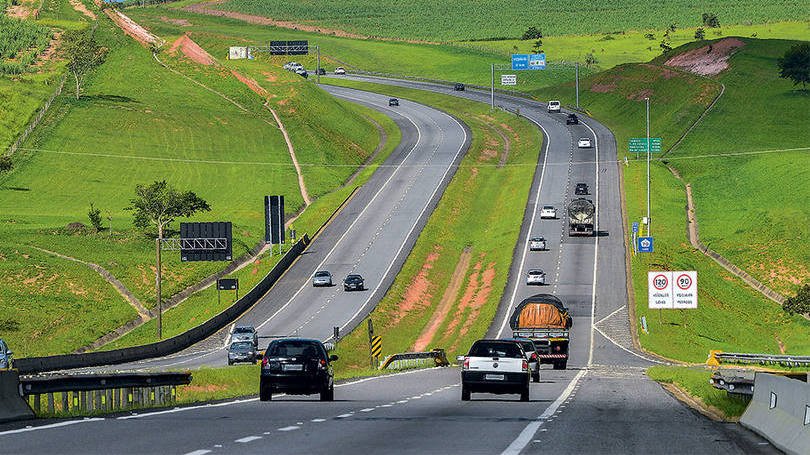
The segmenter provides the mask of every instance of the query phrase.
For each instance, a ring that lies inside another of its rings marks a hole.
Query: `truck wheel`
[[[528,402],[529,400],[529,385],[527,384],[525,388],[521,393],[520,397],[520,401],[524,402]]]
[[[464,385],[462,383],[461,396],[461,400],[464,401],[469,401],[471,397],[471,393],[469,389]]]
[[[532,381],[536,383],[539,383],[540,381],[540,375],[539,368],[536,372],[532,373]]]
[[[566,369],[567,365],[567,360],[563,360],[565,361],[555,361],[553,365],[553,369],[556,370],[562,370]]]
[[[260,386],[260,401],[271,401],[272,399],[272,391],[270,387],[266,385],[262,384]]]

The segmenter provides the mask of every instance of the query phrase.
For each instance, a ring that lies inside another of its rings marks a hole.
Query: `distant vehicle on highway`
[[[560,101],[556,100],[552,100],[548,102],[547,109],[549,113],[559,113],[561,110],[561,105]]]
[[[233,331],[231,335],[231,343],[240,342],[244,341],[252,343],[254,347],[258,347],[258,335],[255,328],[251,326],[236,326]]]
[[[471,397],[471,393],[484,393],[507,394],[515,393],[520,395],[520,401],[529,401],[530,381],[531,374],[525,352],[519,343],[513,340],[478,340],[473,345],[467,355],[461,358],[462,364],[462,377],[461,400],[468,401]]]
[[[323,68],[319,68],[316,70],[316,74],[319,75],[324,75],[326,74],[326,70]]]
[[[583,137],[578,140],[578,148],[592,148],[591,139],[587,137]]]
[[[308,73],[304,68],[300,68],[295,70],[295,73],[303,77],[304,78],[308,78]]]
[[[532,340],[528,338],[515,338],[514,341],[518,342],[522,347],[529,365],[529,369],[531,373],[532,382],[536,383],[540,381],[540,362],[538,356],[537,348]]]
[[[251,341],[238,341],[230,344],[228,351],[228,365],[232,365],[235,363],[243,362],[252,364],[256,362],[257,353],[256,346],[255,347]]]
[[[345,291],[356,290],[365,290],[364,284],[364,280],[362,276],[358,274],[350,274],[345,278],[343,283]]]
[[[567,125],[574,125],[579,124],[579,121],[577,115],[573,113],[571,113],[567,115],[566,122]]]
[[[540,269],[532,269],[527,272],[526,285],[546,285],[546,275],[544,271]]]
[[[534,237],[529,240],[529,251],[541,251],[546,249],[546,240],[542,237]]]
[[[399,106],[399,102],[397,98],[390,98],[388,104],[390,106]]]
[[[592,201],[584,198],[578,198],[571,201],[567,209],[569,222],[569,236],[592,236],[594,232],[595,214],[595,206]]]
[[[342,67],[338,67],[334,70],[334,74],[337,75],[344,75],[346,74],[346,70]]]
[[[542,219],[556,219],[557,217],[557,213],[556,209],[552,206],[548,205],[544,205],[541,210],[540,217]]]
[[[587,184],[585,183],[577,183],[575,189],[575,195],[588,195],[589,193],[589,189]]]
[[[2,339],[0,339],[0,369],[7,369],[11,367],[12,359],[13,352],[9,348],[5,341]]]
[[[455,83],[454,86],[454,91],[465,91],[465,84],[461,83]]]
[[[323,286],[333,286],[332,275],[330,272],[325,270],[321,270],[316,272],[313,276],[312,280],[312,284],[314,287]]]
[[[299,68],[303,68],[303,65],[297,62],[292,61],[294,62],[288,62],[283,65],[283,69],[290,71],[294,71]]]
[[[284,338],[271,341],[262,359],[260,382],[260,401],[271,401],[273,392],[281,392],[298,395],[305,394],[320,394],[320,401],[334,401],[334,375],[331,363],[338,360],[338,356],[334,355],[329,356],[325,347],[322,342],[313,339],[291,338]]]
[[[569,349],[569,335],[572,324],[572,319],[567,307],[555,296],[548,294],[537,294],[521,301],[510,316],[510,324],[515,338],[530,338],[534,342],[540,363],[553,365],[554,370],[566,369]]]

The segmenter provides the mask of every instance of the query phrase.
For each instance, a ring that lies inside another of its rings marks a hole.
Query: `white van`
[[[550,113],[554,112],[555,113],[559,113],[561,108],[561,106],[560,101],[556,100],[553,100],[548,102],[548,112]]]

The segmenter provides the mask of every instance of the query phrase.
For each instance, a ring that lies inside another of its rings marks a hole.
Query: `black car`
[[[364,280],[362,276],[358,274],[349,274],[344,280],[344,291],[357,290],[364,290]]]
[[[325,75],[326,73],[325,69],[323,68],[318,68],[316,71],[317,75]]]
[[[567,125],[575,125],[579,123],[579,121],[577,115],[573,113],[571,113],[567,115],[566,122]]]
[[[399,106],[399,102],[397,98],[390,98],[389,101],[389,106]]]
[[[230,344],[228,351],[228,365],[232,365],[235,363],[243,362],[248,363],[255,364],[257,356],[256,348],[251,341],[238,341]]]
[[[465,85],[462,83],[455,83],[454,88],[455,91],[464,91],[465,89]]]
[[[589,189],[587,184],[583,183],[577,183],[575,189],[575,195],[585,195],[589,194]]]
[[[325,347],[320,340],[296,338],[275,339],[269,344],[262,360],[260,383],[260,401],[271,401],[273,392],[283,392],[287,394],[302,395],[319,393],[321,401],[334,401],[334,374],[331,363],[339,359],[336,355],[328,355]]]

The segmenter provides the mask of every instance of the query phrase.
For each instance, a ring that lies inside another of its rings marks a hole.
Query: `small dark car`
[[[462,83],[455,83],[454,86],[454,91],[464,91],[465,89],[465,85]]]
[[[318,76],[319,75],[325,75],[326,73],[325,69],[323,68],[319,68],[316,71]]]
[[[297,338],[284,338],[274,340],[269,344],[262,360],[260,383],[260,401],[271,401],[273,392],[281,392],[297,395],[320,394],[320,401],[334,401],[334,375],[331,363],[339,359],[336,355],[328,355],[326,348],[320,340]]]
[[[575,195],[588,195],[589,193],[589,189],[587,184],[583,183],[577,183],[575,189]]]
[[[391,106],[399,106],[399,102],[397,98],[390,98],[389,101],[388,105]]]
[[[567,125],[574,125],[579,124],[579,121],[577,115],[573,113],[571,113],[567,115],[566,122]]]
[[[364,280],[362,276],[358,274],[349,274],[344,280],[344,291],[357,290],[364,290]]]
[[[256,348],[250,341],[239,341],[231,343],[228,350],[228,365],[232,365],[235,363],[243,362],[248,363],[255,364],[257,356]]]

